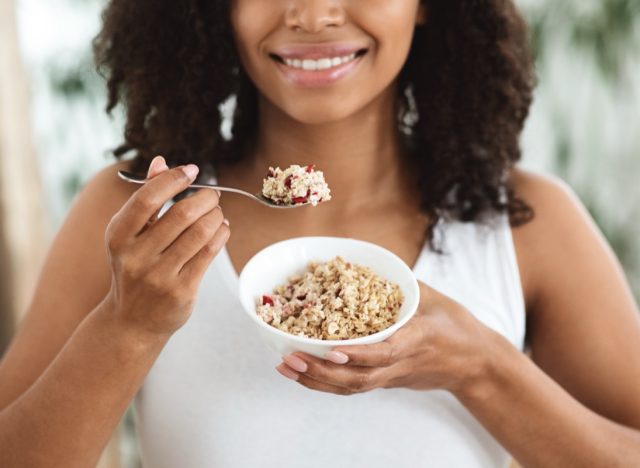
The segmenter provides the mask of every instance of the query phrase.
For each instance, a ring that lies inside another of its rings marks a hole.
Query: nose
[[[286,26],[297,31],[302,31],[312,33],[318,33],[326,28],[340,26],[345,23],[345,13],[340,0],[298,0],[290,2],[289,7],[286,12],[285,20]]]

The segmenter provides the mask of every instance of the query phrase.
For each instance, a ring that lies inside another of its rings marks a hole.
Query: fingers
[[[301,353],[294,353],[283,358],[283,363],[279,370],[289,371],[298,375],[297,381],[304,385],[309,384],[315,389],[322,386],[343,389],[338,393],[345,394],[362,393],[384,385],[386,381],[387,369],[378,368],[338,365],[325,360]]]
[[[197,165],[188,165],[182,167],[164,171],[146,183],[133,194],[117,215],[117,224],[114,228],[114,235],[127,237],[136,236],[146,226],[148,221],[163,205],[167,201],[186,189],[195,178],[198,172]]]
[[[218,195],[214,190],[202,189],[172,205],[168,211],[141,235],[140,238],[145,244],[149,254],[156,254],[165,251],[176,241],[178,237],[189,229],[205,215],[218,207]]]
[[[282,364],[276,367],[276,369],[280,374],[289,379],[293,380],[310,389],[327,393],[346,396],[353,394],[348,388],[336,386],[322,382],[316,381],[310,377],[299,373],[293,370],[284,364]]]
[[[185,263],[186,263],[212,240],[217,231],[222,224],[224,218],[220,207],[216,207],[202,216],[180,234],[175,240],[162,254],[162,258],[161,262],[169,265],[173,265],[176,273],[180,271]]]
[[[344,346],[335,348],[324,357],[333,362],[347,364],[351,366],[378,367],[387,367],[395,363],[405,356],[406,341],[410,334],[407,328],[409,322],[388,339],[379,343],[368,345]]]
[[[230,231],[228,222],[223,221],[213,236],[182,268],[179,275],[188,282],[188,281],[199,283],[207,268],[214,258],[224,246],[230,237]]]

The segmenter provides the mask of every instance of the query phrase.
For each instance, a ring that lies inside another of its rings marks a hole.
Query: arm
[[[502,337],[477,321],[460,304],[421,284],[421,307],[415,318],[386,341],[377,345],[338,348],[324,361],[299,353],[286,357],[278,369],[285,375],[312,389],[340,394],[349,394],[379,387],[404,387],[422,390],[440,388],[450,390],[499,442],[527,467],[574,466],[634,466],[640,458],[640,322],[638,311],[617,261],[580,204],[562,185],[543,178],[516,173],[516,191],[536,209],[536,220],[513,231],[528,307],[533,362],[514,348]]]
[[[158,221],[154,215],[165,201],[183,190],[192,179],[180,169],[169,170],[155,166],[160,175],[134,193],[122,182],[118,181],[113,168],[98,176],[80,196],[54,243],[42,272],[33,303],[11,347],[0,366],[0,466],[90,466],[96,462],[113,429],[166,341],[187,320],[202,274],[229,236],[215,191],[201,191],[177,203]]]
[[[93,466],[97,463],[99,456],[129,403],[168,337],[141,336],[114,318],[114,311],[111,305],[101,304],[84,319],[58,355],[34,384],[0,413],[0,466],[34,466],[77,467]]]
[[[529,334],[533,362],[506,350],[491,383],[462,398],[469,408],[525,466],[634,466],[640,458],[640,315],[618,262],[587,213],[572,193],[563,184],[517,172],[515,177],[516,189],[536,210],[536,219],[530,224],[514,230],[514,237],[528,298]],[[495,414],[489,414],[486,398],[497,398],[503,403]],[[519,425],[506,416],[510,410],[528,423]],[[539,448],[537,452],[527,448],[528,443]]]

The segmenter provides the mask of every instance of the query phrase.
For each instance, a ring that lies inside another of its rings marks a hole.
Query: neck
[[[260,102],[259,131],[255,151],[248,163],[250,173],[261,180],[269,166],[279,166],[283,168],[293,164],[305,165],[314,164],[323,172],[332,192],[332,205],[355,208],[360,205],[371,202],[376,195],[405,192],[407,176],[403,170],[401,137],[397,129],[395,95],[394,89],[390,89],[357,114],[339,121],[323,124],[305,124],[294,120],[263,98]]]

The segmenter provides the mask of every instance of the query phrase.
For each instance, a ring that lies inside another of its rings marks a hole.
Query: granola
[[[302,204],[309,203],[314,206],[321,202],[327,201],[331,199],[330,190],[324,179],[323,172],[316,170],[314,165],[305,166],[293,165],[283,170],[278,167],[274,168],[270,167],[266,177],[263,181],[262,195],[278,204]]]
[[[256,311],[259,317],[271,326],[295,335],[324,340],[340,340],[367,336],[386,329],[395,323],[404,298],[399,286],[376,275],[371,269],[347,262],[339,256],[327,262],[311,262],[303,274],[291,277],[286,284],[277,286],[271,295],[264,295],[256,300]]]

